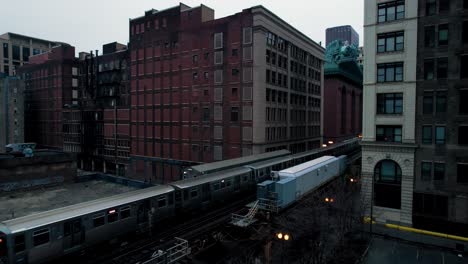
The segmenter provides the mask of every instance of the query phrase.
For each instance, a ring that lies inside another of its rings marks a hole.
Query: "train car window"
[[[33,245],[36,246],[37,246],[48,243],[50,240],[50,232],[48,228],[39,230],[33,232]]]
[[[214,183],[213,186],[213,188],[215,191],[220,189],[220,184],[218,183]]]
[[[110,209],[109,211],[108,209],[107,216],[107,222],[110,223],[116,222],[118,219],[118,213],[116,209]]]
[[[120,215],[121,219],[125,219],[130,217],[130,207],[122,207],[120,210]]]
[[[98,215],[93,217],[93,225],[94,227],[98,227],[104,225],[105,223],[105,219],[104,215]]]
[[[260,177],[263,177],[265,172],[264,172],[263,168],[261,171],[260,169]]]
[[[160,208],[166,206],[166,197],[162,197],[158,198],[158,207]]]
[[[16,235],[14,239],[14,249],[16,253],[17,253],[21,252],[25,250],[25,235],[23,234],[19,235]]]
[[[71,222],[65,222],[64,225],[64,236],[69,236],[71,233]]]
[[[7,255],[7,249],[6,240],[6,236],[4,235],[0,235],[0,257],[3,257]]]
[[[188,190],[186,188],[184,191],[184,200],[188,200],[189,198],[188,194]]]
[[[169,194],[168,196],[169,200],[168,198],[168,204],[171,205],[174,203],[174,199],[173,194]]]
[[[192,188],[190,191],[190,197],[193,198],[197,197],[198,195],[198,189],[196,188]]]
[[[247,175],[243,175],[242,177],[242,181],[246,182],[248,180],[248,176]]]
[[[226,183],[227,188],[228,187],[231,186],[232,182],[231,184],[231,180],[227,180]]]
[[[221,190],[223,188],[225,188],[225,182],[226,181],[222,180],[220,186]]]

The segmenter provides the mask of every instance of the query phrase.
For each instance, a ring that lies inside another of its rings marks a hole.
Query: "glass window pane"
[[[392,82],[390,81],[395,81],[395,68],[391,67],[387,67],[386,70],[385,77],[385,81]]]
[[[425,144],[432,144],[432,126],[424,126],[423,129],[423,139],[422,143]]]
[[[445,127],[436,127],[436,134],[435,132],[436,138],[436,144],[444,144],[445,142]]]
[[[444,179],[445,173],[445,163],[434,163],[434,180],[439,180],[439,181]]]
[[[429,162],[422,162],[421,167],[421,179],[426,181],[431,179],[431,170],[432,164]]]
[[[387,18],[386,16],[387,21],[390,21],[395,20],[395,13],[396,9],[394,5],[393,7],[388,7],[387,10]]]
[[[395,39],[396,38],[390,37],[386,39],[386,51],[394,51],[395,49]]]

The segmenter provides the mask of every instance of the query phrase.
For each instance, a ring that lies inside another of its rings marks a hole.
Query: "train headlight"
[[[286,234],[284,236],[284,240],[287,241],[288,241],[290,237],[288,236],[290,235]]]
[[[277,238],[281,240],[283,238],[283,234],[282,233],[278,233],[277,236]]]

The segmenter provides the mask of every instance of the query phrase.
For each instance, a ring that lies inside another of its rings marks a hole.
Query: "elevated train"
[[[226,202],[246,194],[254,194],[257,184],[270,178],[271,171],[278,171],[324,155],[338,156],[350,152],[359,147],[359,139],[355,139],[341,143],[324,148],[299,154],[292,154],[285,150],[273,152],[266,155],[261,155],[259,160],[251,156],[246,159],[238,159],[234,162],[223,161],[219,164],[205,164],[203,173],[199,172],[200,167],[186,169],[185,177],[190,174],[190,178],[164,185],[150,187],[91,201],[0,222],[0,263],[11,264],[18,263],[43,263],[60,257],[115,238],[130,232],[139,231],[145,232],[163,220],[180,217],[188,212],[196,212],[202,210],[208,210],[212,205]]]

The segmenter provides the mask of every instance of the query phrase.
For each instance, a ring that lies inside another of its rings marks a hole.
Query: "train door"
[[[234,177],[234,191],[239,191],[240,187],[240,175],[238,175]]]
[[[85,233],[82,227],[81,219],[75,219],[68,221],[64,222],[64,250],[68,249],[73,248],[82,244],[84,240],[84,237]]]
[[[145,200],[138,206],[137,215],[137,223],[139,224],[146,223],[148,220],[149,202],[149,200]]]
[[[211,192],[210,183],[207,183],[202,186],[202,202],[207,202],[211,200]]]

